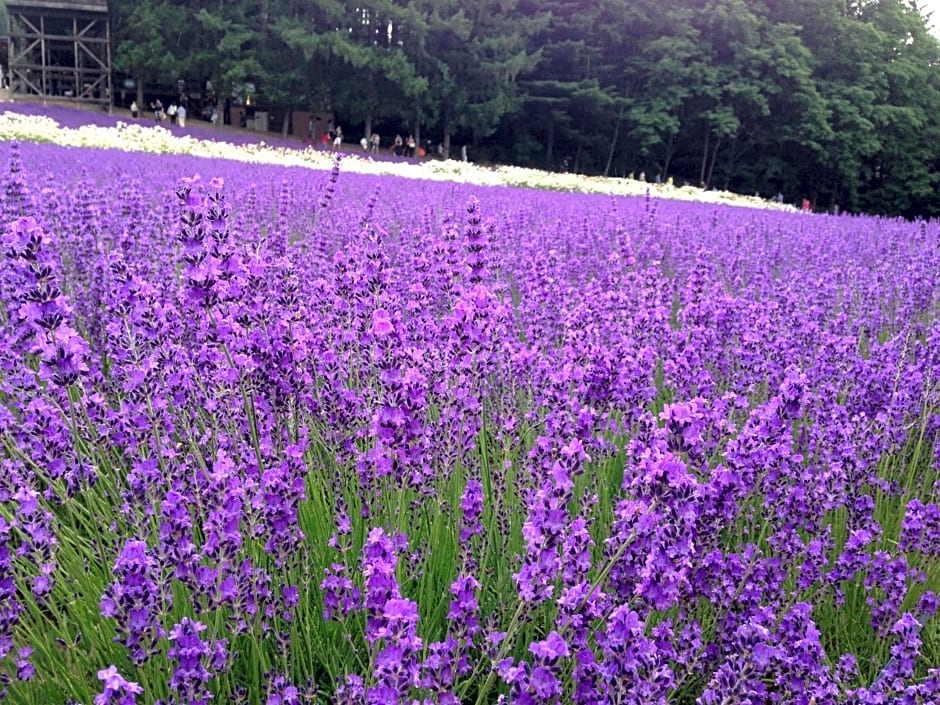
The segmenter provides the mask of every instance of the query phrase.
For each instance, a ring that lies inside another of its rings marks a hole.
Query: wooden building
[[[9,42],[8,67],[11,94],[110,104],[112,95],[110,29],[107,0],[6,0]]]

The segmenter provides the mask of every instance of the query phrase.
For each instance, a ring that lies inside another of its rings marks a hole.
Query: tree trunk
[[[726,170],[723,189],[727,191],[729,187],[733,168],[736,158],[735,149],[737,141],[737,135],[735,135],[729,148]]]
[[[666,182],[666,176],[671,165],[671,161],[676,151],[675,140],[675,135],[670,136],[670,137],[666,152],[666,157],[663,164],[661,172],[659,175],[661,181]]]
[[[414,130],[413,134],[415,138],[415,143],[419,149],[421,145],[421,125],[422,117],[420,107],[418,107],[416,111]],[[414,156],[418,155],[417,148]]]
[[[443,157],[445,160],[450,159],[450,154],[451,136],[452,126],[449,111],[445,105],[442,112],[443,152]]]
[[[554,121],[550,115],[548,122],[548,129],[546,151],[546,159],[545,168],[551,170],[552,166],[554,146]]]
[[[140,78],[136,78],[136,101],[140,115],[144,110],[144,103],[143,80]]]
[[[616,121],[615,128],[608,155],[607,161],[605,166],[604,175],[605,177],[609,176],[610,169],[618,140],[619,138],[619,133],[621,125],[622,111],[621,109],[621,114]]]
[[[451,133],[451,129],[449,124],[445,123],[443,131],[443,156],[445,160],[450,158]]]
[[[700,185],[705,183],[706,168],[708,161],[708,154],[711,128],[709,126],[706,130],[700,173],[699,183]]]
[[[706,185],[710,185],[716,160],[718,151],[721,143],[721,139],[717,138],[715,142],[713,151],[712,152],[710,164],[706,180]]]
[[[373,117],[371,112],[366,116],[365,125],[365,136],[367,139],[371,137],[372,131],[372,127]]]
[[[283,139],[287,139],[289,131],[292,113],[292,108],[287,108],[284,113],[282,120],[281,135]]]

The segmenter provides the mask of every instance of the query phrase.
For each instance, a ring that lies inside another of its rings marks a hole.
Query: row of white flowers
[[[300,149],[277,147],[261,143],[238,145],[218,140],[205,140],[175,135],[163,127],[120,123],[113,127],[86,125],[74,129],[61,126],[52,118],[31,116],[6,111],[0,114],[0,139],[51,142],[65,146],[113,149],[154,153],[182,154],[247,162],[330,169],[334,154],[310,148]],[[592,177],[505,166],[490,168],[455,160],[431,160],[419,163],[375,160],[365,155],[353,152],[345,155],[343,169],[351,172],[470,183],[616,195],[644,195],[649,191],[659,197],[757,207],[785,207],[759,198],[718,191],[709,191],[688,187],[677,187],[670,183],[652,184],[631,179]]]

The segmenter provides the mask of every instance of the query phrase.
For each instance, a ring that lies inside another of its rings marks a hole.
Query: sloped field
[[[10,703],[302,703],[526,703],[936,703],[940,697],[940,473],[940,322],[940,230],[933,224],[798,215],[701,204],[468,185],[299,168],[33,144],[3,145],[2,266],[0,282],[0,662]]]

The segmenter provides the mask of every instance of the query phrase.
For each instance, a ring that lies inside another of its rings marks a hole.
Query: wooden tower
[[[6,0],[9,38],[8,65],[11,94],[109,104],[112,96],[110,30],[107,0]]]

